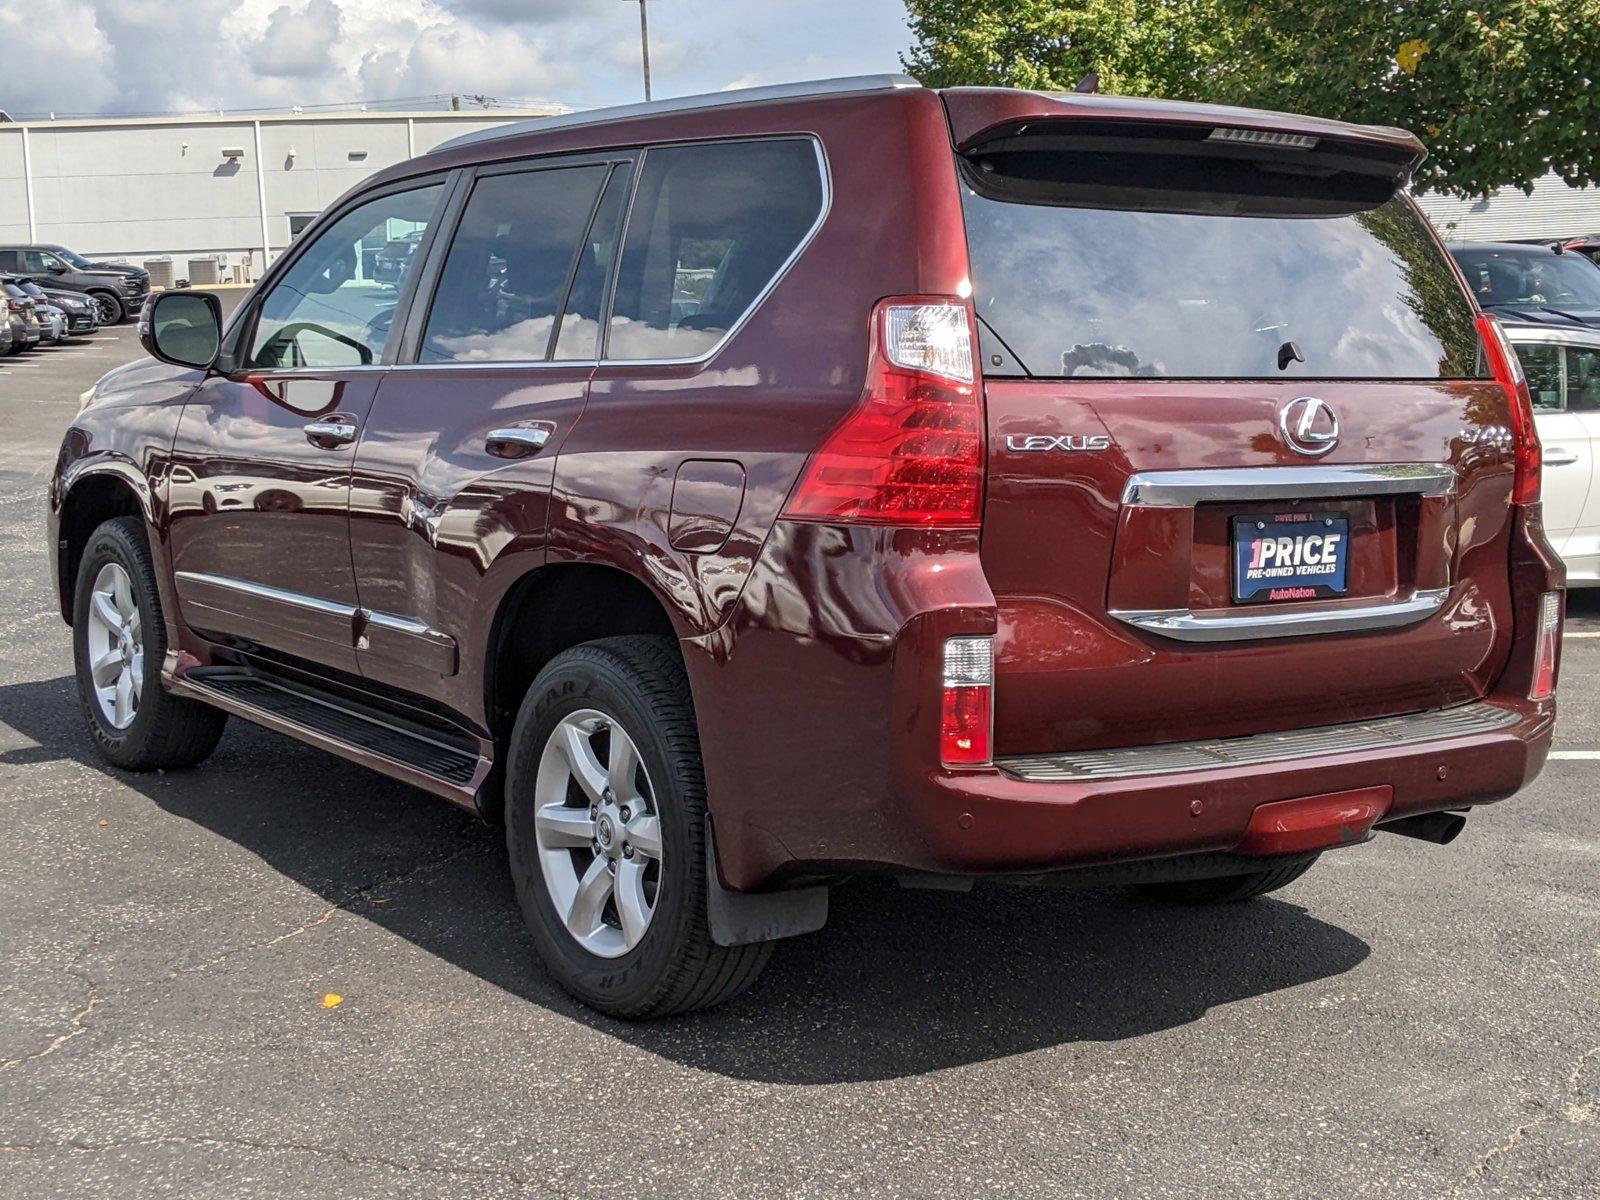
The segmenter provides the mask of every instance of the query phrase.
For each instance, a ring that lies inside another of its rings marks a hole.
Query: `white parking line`
[[[1600,631],[1574,631],[1564,633],[1564,639],[1600,638]]]
[[[1600,760],[1600,751],[1551,751],[1548,756],[1551,759],[1584,760]]]

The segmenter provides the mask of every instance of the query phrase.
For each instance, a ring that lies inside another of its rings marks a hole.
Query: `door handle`
[[[333,420],[311,421],[303,427],[307,440],[313,444],[323,448],[334,448],[355,441],[357,430],[355,423]]]
[[[1542,457],[1543,464],[1547,466],[1555,466],[1570,465],[1579,461],[1578,455],[1559,447],[1552,447],[1545,451]]]
[[[500,457],[513,459],[533,456],[544,448],[555,430],[554,422],[537,421],[521,425],[492,429],[486,436],[485,447],[488,452]]]

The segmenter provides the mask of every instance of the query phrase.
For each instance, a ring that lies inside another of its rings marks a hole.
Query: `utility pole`
[[[640,12],[644,93],[646,102],[652,100],[647,7],[649,0],[638,0]]]

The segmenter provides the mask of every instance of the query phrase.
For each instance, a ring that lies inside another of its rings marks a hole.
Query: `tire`
[[[102,327],[121,323],[126,313],[121,299],[109,291],[97,291],[89,294],[98,309]]]
[[[771,957],[771,942],[723,948],[712,941],[707,918],[706,796],[697,730],[686,675],[675,643],[665,636],[624,636],[585,643],[560,654],[538,675],[522,703],[510,741],[506,779],[505,824],[509,860],[518,900],[540,956],[557,983],[580,1001],[613,1016],[630,1019],[659,1017],[712,1006],[744,992]],[[621,729],[644,771],[617,768],[616,729]],[[578,902],[592,874],[607,898],[582,908]],[[585,787],[570,756],[587,754],[592,769]],[[632,933],[618,901],[624,894],[634,895]],[[558,907],[557,890],[576,881],[577,893]],[[652,843],[658,859],[629,842],[630,836]],[[576,934],[568,929],[567,914],[587,933]],[[638,915],[646,904],[650,912],[642,927]]]
[[[1317,855],[1286,865],[1248,873],[1218,877],[1143,884],[1138,889],[1149,897],[1167,902],[1191,905],[1200,905],[1243,902],[1282,888],[1303,876],[1317,860]]]
[[[114,766],[133,771],[180,768],[196,764],[210,754],[222,736],[227,714],[201,703],[173,696],[161,686],[160,671],[167,647],[156,579],[141,518],[128,516],[106,521],[91,534],[82,556],[73,597],[73,649],[79,699],[88,728],[102,756]],[[120,652],[125,671],[114,662],[101,674],[102,684],[117,671],[109,690],[115,698],[105,699],[106,689],[96,683],[93,662],[114,652],[105,646],[110,614],[96,616],[96,586],[105,583],[116,592],[119,569],[126,588],[125,604],[111,598],[112,607],[134,633],[127,643],[138,652]],[[131,719],[119,722],[123,694],[132,697]]]

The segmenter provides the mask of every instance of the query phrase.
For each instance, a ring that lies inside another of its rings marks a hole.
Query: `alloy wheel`
[[[144,675],[144,650],[140,611],[134,597],[131,578],[121,564],[109,561],[100,569],[92,585],[86,634],[90,673],[101,718],[112,728],[121,731],[131,725],[138,710]]]
[[[102,295],[93,296],[93,301],[99,314],[100,324],[109,325],[115,323],[119,315],[117,302],[108,296]]]
[[[571,936],[587,951],[604,958],[617,958],[639,946],[654,915],[662,877],[662,838],[654,791],[635,742],[614,718],[595,709],[582,709],[564,716],[553,729],[542,752],[534,787],[534,828],[541,873],[557,914]]]

